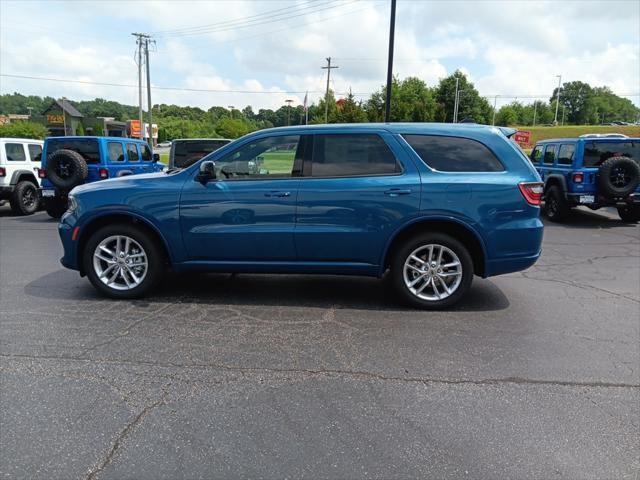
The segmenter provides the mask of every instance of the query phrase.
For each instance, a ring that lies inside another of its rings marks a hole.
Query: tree
[[[593,107],[590,105],[589,98],[593,92],[589,84],[580,81],[564,82],[560,91],[559,119],[562,114],[561,112],[564,106],[565,123],[574,124],[582,124],[587,123],[590,115],[590,109]],[[550,103],[555,107],[558,90],[556,86],[550,99]]]
[[[332,123],[360,123],[367,122],[367,115],[362,106],[361,102],[356,102],[352,93],[350,91],[341,108],[337,108],[334,118],[332,119]]]
[[[456,87],[456,76],[458,79],[459,103],[458,110],[458,121],[462,120],[469,117],[478,123],[491,123],[492,117],[493,109],[487,100],[479,95],[479,93],[463,73],[457,70],[454,74],[448,77],[441,79],[435,90],[435,99],[438,105],[438,110],[436,114],[436,119],[450,123],[453,119]]]
[[[336,117],[337,109],[335,96],[333,91],[329,90],[327,97],[328,103],[328,123],[332,123]],[[317,113],[311,118],[309,123],[320,124],[325,123],[325,106],[326,102],[324,96],[318,103]]]
[[[0,126],[0,137],[23,138],[38,139],[42,140],[49,134],[48,130],[41,124],[32,122],[24,122],[20,121],[6,124]]]
[[[238,138],[257,129],[253,125],[241,119],[222,118],[216,123],[215,127],[216,131],[224,138]]]
[[[433,90],[428,87],[425,82],[416,77],[409,77],[403,80],[393,79],[392,83],[391,122],[427,122],[434,121],[437,108]],[[384,121],[386,98],[386,85],[378,92],[374,93],[366,103],[365,108],[369,121],[378,122]]]

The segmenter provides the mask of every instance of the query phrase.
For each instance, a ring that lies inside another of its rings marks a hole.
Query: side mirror
[[[158,153],[154,153],[152,156],[152,162],[156,163],[160,161],[160,155]]]
[[[215,162],[211,161],[205,161],[200,164],[199,172],[197,176],[197,180],[204,184],[211,180],[216,179],[215,166]]]

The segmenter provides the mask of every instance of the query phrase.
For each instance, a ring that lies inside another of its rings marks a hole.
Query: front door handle
[[[396,196],[404,195],[408,195],[412,193],[411,189],[392,188],[392,189],[387,190],[383,193],[386,195],[395,197]]]
[[[272,192],[265,193],[264,196],[267,197],[288,197],[290,196],[290,192],[278,191],[270,191]]]

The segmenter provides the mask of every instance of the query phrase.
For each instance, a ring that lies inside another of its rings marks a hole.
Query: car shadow
[[[148,296],[135,302],[143,303],[172,302],[212,305],[218,304],[229,305],[275,306],[335,308],[395,311],[411,311],[411,307],[404,307],[397,300],[388,279],[340,276],[227,274],[205,274],[181,275],[169,273],[160,286]],[[111,301],[97,292],[85,278],[81,279],[75,271],[59,270],[39,278],[25,286],[25,294],[41,298],[66,301],[83,301],[90,300]],[[461,301],[448,311],[494,311],[506,309],[510,304],[503,292],[490,280],[475,278],[471,289]]]
[[[601,228],[605,229],[616,228],[634,228],[637,224],[627,223],[621,221],[615,209],[604,208],[597,211],[592,211],[584,207],[572,208],[566,219],[561,222],[552,222],[543,215],[541,218],[546,228],[563,227],[567,228],[586,229]]]

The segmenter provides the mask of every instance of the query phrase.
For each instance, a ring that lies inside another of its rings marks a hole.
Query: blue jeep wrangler
[[[626,222],[638,222],[640,218],[640,138],[618,138],[594,135],[586,135],[579,138],[548,139],[537,143],[531,154],[531,160],[545,183],[544,190],[544,212],[551,221],[561,221],[566,218],[572,207],[583,205],[595,210],[607,206],[616,207],[621,219]]]
[[[75,187],[82,184],[121,176],[162,171],[164,166],[158,164],[159,156],[152,153],[147,143],[138,139],[115,137],[100,137],[77,136],[73,137],[50,137],[45,140],[42,155],[41,168],[38,173],[42,180],[40,192],[42,201],[47,212],[52,218],[60,218],[67,209],[68,194]]]

